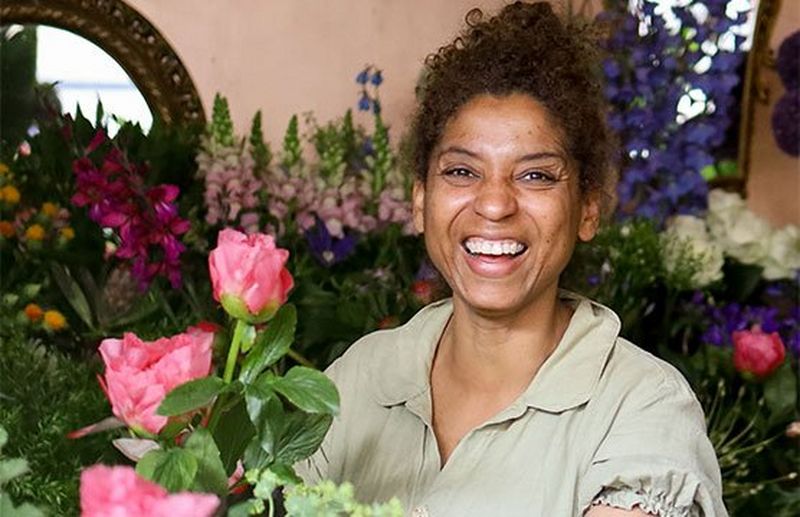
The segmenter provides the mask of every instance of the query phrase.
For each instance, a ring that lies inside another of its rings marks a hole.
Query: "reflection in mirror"
[[[153,116],[144,98],[128,75],[115,60],[95,44],[68,31],[44,25],[10,25],[3,29],[3,45],[6,77],[15,76],[20,77],[4,89],[9,96],[16,99],[15,103],[4,106],[15,115],[14,128],[6,132],[5,138],[19,139],[19,131],[35,131],[35,127],[30,127],[35,112],[36,100],[32,99],[33,87],[37,85],[38,95],[48,98],[48,104],[74,116],[78,109],[90,120],[97,120],[98,106],[102,105],[102,121],[109,129],[112,136],[123,122],[138,123],[146,134],[152,124]]]
[[[52,83],[62,107],[62,112],[74,115],[78,105],[83,114],[90,120],[95,120],[99,101],[102,105],[109,131],[113,134],[119,128],[120,122],[126,121],[139,124],[146,134],[152,124],[152,115],[144,98],[123,68],[110,56],[95,44],[68,31],[48,26],[41,25],[36,27],[37,39],[36,78],[39,83]]]

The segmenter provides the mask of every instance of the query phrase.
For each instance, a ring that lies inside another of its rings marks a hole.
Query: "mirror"
[[[165,124],[204,123],[205,117],[198,93],[186,69],[171,47],[156,29],[136,11],[121,0],[95,0],[78,2],[67,0],[4,0],[0,6],[0,15],[6,34],[29,27],[23,45],[34,46],[36,78],[32,78],[30,68],[5,76],[45,83],[57,82],[55,91],[65,112],[74,111],[76,102],[80,102],[83,113],[92,121],[98,91],[106,113],[117,115],[126,120],[139,121],[144,128],[149,126],[155,113]],[[76,46],[71,51],[80,65],[65,65],[62,58],[48,53],[53,46],[59,51],[67,44]],[[130,98],[121,109],[116,101],[121,96]],[[18,65],[14,63],[4,63],[4,68]],[[11,59],[4,54],[4,61]]]

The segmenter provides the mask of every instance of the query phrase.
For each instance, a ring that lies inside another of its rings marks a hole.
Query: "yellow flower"
[[[0,162],[0,176],[3,176],[7,174],[10,170],[8,166],[4,163]]]
[[[73,228],[69,226],[60,228],[59,233],[61,237],[68,241],[73,239],[75,236],[75,232]]]
[[[10,204],[17,204],[20,200],[20,194],[17,188],[11,185],[6,185],[0,189],[0,199]]]
[[[41,208],[41,212],[48,217],[53,218],[58,214],[59,208],[57,204],[50,202],[44,202]]]
[[[13,225],[10,221],[0,220],[0,236],[7,238],[12,238],[15,234],[15,230]]]
[[[24,309],[24,313],[27,318],[32,322],[37,322],[41,319],[43,315],[43,311],[39,305],[32,303],[28,303]]]
[[[63,314],[56,310],[48,310],[44,312],[44,325],[51,330],[57,331],[64,329],[67,325],[66,319]]]
[[[25,233],[25,237],[27,240],[38,241],[42,241],[45,236],[45,229],[39,224],[34,224],[26,229]]]

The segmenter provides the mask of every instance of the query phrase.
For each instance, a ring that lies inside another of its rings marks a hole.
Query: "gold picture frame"
[[[137,11],[121,0],[3,0],[0,4],[0,24],[43,24],[70,31],[91,41],[103,49],[121,65],[141,92],[152,112],[167,124],[203,124],[206,120],[202,104],[192,79],[180,59],[170,45],[154,26]]]

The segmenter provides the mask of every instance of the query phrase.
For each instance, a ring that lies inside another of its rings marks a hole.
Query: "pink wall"
[[[208,113],[216,91],[227,95],[237,131],[245,132],[255,111],[262,109],[266,138],[278,147],[290,115],[313,111],[320,122],[341,116],[347,108],[355,107],[358,96],[354,76],[366,63],[373,63],[384,69],[385,84],[380,89],[385,118],[394,128],[392,135],[396,143],[414,104],[413,89],[425,55],[451,40],[461,26],[464,14],[476,5],[491,12],[508,2],[500,0],[250,0],[198,2],[194,0],[126,0],[154,24],[171,43],[191,74]],[[779,226],[789,222],[800,224],[800,172],[797,160],[782,154],[775,145],[768,126],[770,106],[760,106],[756,113],[756,133],[753,144],[753,166],[748,192],[750,206]],[[777,43],[800,26],[800,1],[784,0],[784,7],[773,39]],[[366,125],[370,120],[362,114],[360,121]]]

